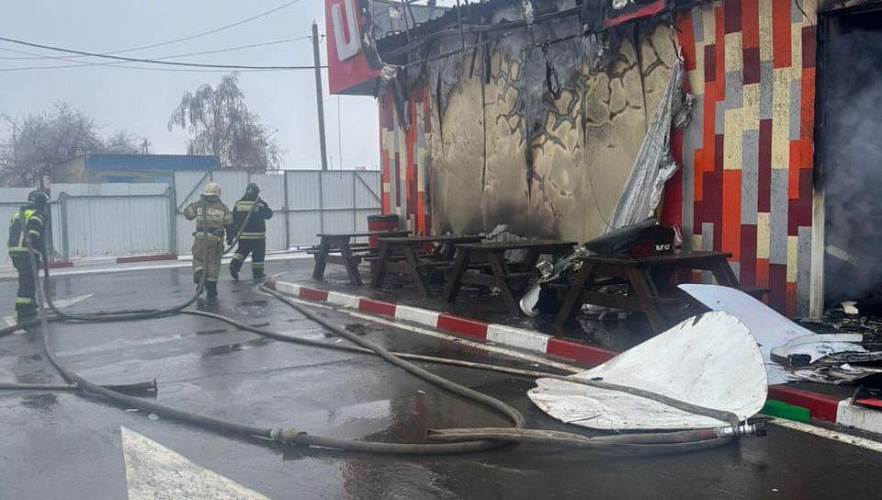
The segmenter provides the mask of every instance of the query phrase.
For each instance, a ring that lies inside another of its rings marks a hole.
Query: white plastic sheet
[[[712,312],[688,320],[593,369],[571,376],[582,380],[599,379],[612,383],[646,390],[699,406],[733,412],[742,420],[759,412],[766,399],[768,387],[762,356],[755,340],[746,326],[735,317],[723,312]],[[537,387],[527,393],[532,401],[543,410],[563,422],[596,429],[615,430],[681,429],[721,426],[729,423],[709,417],[692,414],[653,400],[621,392],[602,389],[556,379],[537,379]]]

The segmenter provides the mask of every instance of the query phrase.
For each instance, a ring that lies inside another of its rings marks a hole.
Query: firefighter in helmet
[[[18,291],[15,301],[15,307],[19,323],[34,318],[37,313],[37,306],[35,297],[36,287],[34,261],[39,268],[41,257],[45,255],[44,239],[45,217],[44,213],[48,198],[47,193],[40,191],[32,191],[28,197],[28,203],[13,214],[10,224],[8,243],[8,251],[14,266],[18,273]],[[27,248],[39,251],[41,255],[34,255],[33,261]]]
[[[195,220],[194,242],[192,247],[193,259],[193,275],[194,283],[201,283],[204,274],[205,280],[205,289],[209,298],[217,297],[217,284],[221,263],[221,259],[224,252],[224,234],[231,234],[233,230],[233,219],[230,210],[220,199],[221,191],[220,186],[215,182],[209,182],[199,200],[190,203],[183,211],[185,217],[189,220]]]
[[[237,280],[245,260],[251,253],[252,260],[251,264],[253,279],[258,280],[263,279],[265,275],[264,264],[266,248],[266,221],[273,216],[273,211],[266,202],[259,198],[260,187],[254,183],[250,183],[247,187],[244,195],[235,205],[233,209],[233,216],[237,232],[241,231],[237,248],[230,265],[230,272],[232,277]],[[228,234],[228,244],[232,244],[235,234]]]

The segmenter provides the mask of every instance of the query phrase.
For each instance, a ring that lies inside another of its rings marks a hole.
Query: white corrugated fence
[[[276,213],[267,224],[267,250],[283,250],[317,243],[316,233],[366,230],[367,215],[380,213],[380,173],[376,171],[287,171],[277,174],[251,174],[245,171],[224,170],[220,171],[176,171],[173,183],[109,184],[53,184],[50,189],[51,201],[49,250],[55,260],[165,254],[170,253],[189,254],[192,240],[193,222],[183,218],[182,210],[202,193],[207,182],[216,181],[221,185],[223,201],[230,207],[242,196],[248,183],[255,182],[261,187],[261,196]],[[29,188],[0,188],[0,217],[7,221],[27,198]],[[0,265],[9,265],[4,234]]]

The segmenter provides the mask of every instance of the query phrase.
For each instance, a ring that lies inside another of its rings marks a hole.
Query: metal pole
[[[323,104],[323,93],[322,86],[321,65],[319,53],[319,46],[318,27],[315,19],[312,24],[312,36],[316,93],[318,120],[319,133],[322,167],[323,172],[328,170],[325,131],[325,126]]]
[[[285,251],[289,251],[291,244],[290,231],[289,208],[288,181],[288,172],[283,172],[283,185],[284,191],[282,212],[284,216],[285,240]]]

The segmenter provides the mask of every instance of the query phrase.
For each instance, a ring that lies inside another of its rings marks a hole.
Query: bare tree
[[[80,154],[103,152],[116,152],[137,153],[142,151],[138,145],[141,139],[125,132],[117,132],[106,141],[101,137],[93,120],[80,111],[64,103],[60,103],[53,106],[50,110],[21,117],[2,116],[9,130],[9,134],[0,150],[0,180],[3,184],[17,186],[28,186],[41,185],[44,177],[50,174],[52,166]]]
[[[221,82],[216,87],[206,84],[201,85],[195,92],[185,92],[179,105],[171,115],[168,125],[169,131],[178,126],[184,130],[189,130],[192,135],[188,147],[188,154],[206,154],[217,155],[223,168],[240,168],[260,171],[277,170],[281,161],[281,155],[271,133],[261,122],[258,115],[249,111],[245,102],[245,97],[238,84],[238,77],[236,73],[223,76]]]

